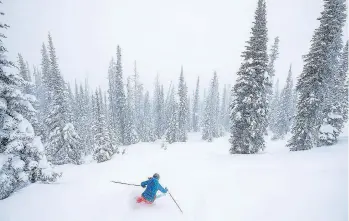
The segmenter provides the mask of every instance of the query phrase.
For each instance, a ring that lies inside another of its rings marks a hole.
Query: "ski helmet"
[[[156,172],[153,176],[153,178],[160,179],[160,175],[157,173]]]

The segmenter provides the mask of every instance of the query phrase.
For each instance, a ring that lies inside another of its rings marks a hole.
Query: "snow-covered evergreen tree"
[[[160,85],[159,80],[159,76],[157,76],[155,84],[154,96],[153,98],[154,100],[153,105],[154,111],[153,109],[154,119],[154,124],[155,132],[157,139],[161,139],[162,135],[163,137],[165,127],[164,126],[164,98],[163,87]]]
[[[271,104],[270,121],[270,128],[273,133],[273,139],[283,139],[288,132],[289,132],[292,125],[292,121],[294,113],[294,95],[292,75],[292,69],[290,65],[287,79],[286,84],[279,96],[278,81],[277,83],[276,90]]]
[[[47,50],[45,45],[43,42],[41,52],[41,67],[42,81],[43,99],[41,100],[42,112],[43,118],[44,120],[48,118],[50,110],[46,107],[52,102],[52,98],[53,94],[50,79],[51,77],[50,62]],[[45,139],[44,138],[44,143],[48,142],[47,141],[48,136],[49,132],[49,129],[45,123],[44,122],[44,127],[45,127],[43,136]]]
[[[93,124],[92,129],[94,137],[94,150],[93,157],[98,163],[103,162],[109,160],[114,153],[114,151],[109,139],[107,124],[105,120],[103,99],[101,90],[99,88],[99,91],[96,90],[95,95],[92,99],[93,109]]]
[[[290,132],[294,115],[293,102],[294,104],[293,98],[294,100],[293,89],[292,69],[292,66],[290,66],[287,79],[286,84],[281,94],[280,98],[281,106],[284,117],[282,118],[283,122],[282,125],[284,125],[283,130],[283,135],[285,135]]]
[[[39,69],[35,66],[34,65],[34,70],[33,74],[34,80],[34,94],[37,98],[40,104],[43,99],[41,97],[43,96],[42,81],[42,75]]]
[[[9,197],[15,191],[31,183],[40,181],[49,182],[54,182],[61,174],[55,172],[47,161],[43,146],[41,142],[40,137],[36,136],[32,126],[28,120],[22,115],[27,112],[35,112],[31,102],[30,96],[24,93],[23,87],[25,80],[19,75],[15,73],[8,74],[5,69],[13,67],[13,63],[7,60],[5,54],[7,51],[3,44],[2,39],[6,38],[2,32],[0,35],[0,152],[5,158],[5,162],[0,168],[0,200]],[[0,28],[7,29],[9,26],[1,22]],[[2,11],[0,14],[5,15]]]
[[[194,96],[193,107],[192,116],[192,120],[193,130],[194,132],[198,132],[200,130],[199,123],[199,102],[200,85],[200,81],[199,76],[197,80],[196,88]]]
[[[143,111],[144,109],[143,119],[144,117],[143,124],[143,132],[142,141],[145,142],[152,142],[156,140],[155,134],[154,131],[152,115],[151,106],[149,95],[149,94],[148,90],[145,94],[144,99],[144,104]]]
[[[222,135],[220,132],[220,120],[219,99],[219,89],[218,80],[216,72],[214,72],[214,75],[210,85],[210,88],[209,93],[206,99],[205,113],[204,118],[204,122],[202,130],[202,139],[211,142],[213,139],[218,137]]]
[[[267,68],[267,77],[265,81],[266,95],[267,103],[269,112],[267,120],[268,120],[265,128],[265,135],[267,135],[267,129],[270,123],[269,120],[274,116],[271,116],[271,112],[272,106],[271,108],[271,103],[273,100],[273,88],[275,72],[275,62],[278,57],[279,53],[279,37],[276,37],[270,51],[269,58],[269,62]]]
[[[68,99],[68,122],[70,122],[74,124],[75,126],[76,124],[75,120],[74,115],[73,107],[75,104],[74,96],[70,85],[68,82],[67,86],[66,91],[67,89]]]
[[[118,129],[117,122],[116,106],[117,108],[116,99],[116,87],[115,83],[116,79],[116,64],[113,58],[112,58],[109,65],[108,73],[109,87],[108,91],[109,97],[108,95],[109,101],[109,113],[108,120],[109,118],[108,124],[110,139],[112,143],[113,144],[117,146],[121,145],[121,133]]]
[[[34,95],[35,95],[34,86],[31,80],[30,74],[27,63],[25,63],[21,54],[18,54],[18,59],[19,75],[22,77],[23,81],[21,84],[21,88],[20,88],[30,101],[34,109],[40,109],[39,108],[39,103]],[[36,110],[35,111],[23,112],[22,114],[32,125],[34,130],[37,135],[40,135],[42,125],[40,123],[38,119],[38,115]]]
[[[181,142],[186,142],[187,140],[187,131],[188,121],[187,123],[188,115],[187,117],[188,111],[188,106],[187,87],[184,79],[183,66],[181,69],[180,79],[179,77],[178,94],[179,99],[178,108],[178,141]]]
[[[140,139],[142,139],[144,122],[143,115],[143,103],[144,105],[143,98],[143,86],[140,82],[139,78],[139,74],[137,70],[136,60],[134,66],[133,85],[133,102],[132,106],[134,110],[134,125],[139,138]]]
[[[279,79],[277,79],[275,86],[275,90],[273,94],[273,97],[270,104],[269,119],[269,127],[273,134],[277,134],[278,132],[278,127],[277,123],[278,123],[279,112],[281,104],[280,100],[279,81]]]
[[[340,79],[344,81],[343,88],[340,89],[340,97],[337,97],[341,99],[340,104],[341,102],[341,114],[343,117],[343,122],[347,122],[348,120],[348,73],[349,75],[348,68],[348,41],[347,41],[341,55],[340,63],[340,67],[339,71],[340,75],[339,74]]]
[[[221,130],[220,128],[221,134],[221,136],[223,136],[225,131],[228,131],[229,129],[229,118],[227,102],[228,102],[227,89],[225,84],[224,87],[222,96],[222,100],[220,108],[220,122]]]
[[[187,132],[190,132],[192,129],[192,124],[191,111],[189,111],[193,108],[190,106],[192,106],[190,97],[188,95],[187,104],[187,110],[186,108],[187,112],[186,114],[187,120],[186,119],[187,125]]]
[[[231,138],[230,140],[232,144],[230,151],[231,154],[252,154],[264,149],[265,147],[264,134],[266,130],[268,110],[267,109],[266,92],[265,83],[267,79],[266,74],[268,62],[267,47],[266,7],[266,4],[264,0],[259,0],[257,9],[255,13],[255,20],[252,29],[252,35],[246,47],[246,51],[242,53],[243,62],[237,74],[238,78],[233,88],[234,98],[232,105],[232,109],[230,117],[233,123],[231,129]]]
[[[297,83],[297,88],[299,95],[297,106],[297,113],[292,131],[293,135],[288,144],[291,151],[307,150],[319,145],[320,128],[322,124],[327,123],[326,120],[331,94],[330,92],[333,87],[332,81],[336,76],[336,70],[338,72],[337,61],[340,54],[342,30],[346,20],[346,9],[345,0],[324,0],[324,8],[319,19],[321,24],[315,31],[311,43],[310,51],[304,58],[305,65]],[[323,127],[321,132],[325,132]]]
[[[44,139],[45,134],[44,119],[45,108],[43,105],[44,97],[45,93],[42,82],[42,77],[41,73],[38,69],[38,68],[34,66],[34,70],[33,74],[34,78],[34,87],[33,91],[35,96],[37,100],[38,101],[34,103],[37,105],[34,105],[36,110],[37,110],[36,114],[36,118],[38,122],[37,124],[37,128],[35,128],[35,131],[36,135],[41,137],[41,139]]]
[[[112,137],[112,142],[119,144],[126,144],[125,137],[127,133],[125,129],[126,127],[126,98],[124,89],[123,78],[123,74],[121,49],[119,45],[117,47],[117,58],[116,63],[112,60],[110,64],[109,71],[109,92],[110,106]]]
[[[75,94],[74,98],[75,105],[73,106],[74,118],[74,125],[76,125],[77,132],[81,138],[82,144],[87,150],[88,146],[86,138],[86,125],[84,124],[86,120],[85,114],[86,112],[86,107],[84,101],[84,96],[85,98],[83,87],[80,83],[79,87],[76,81],[75,84]],[[92,124],[89,124],[88,128],[90,128]]]
[[[31,84],[32,87],[33,85],[32,84],[32,74],[30,70],[30,67],[28,61],[26,61],[26,67],[28,75],[28,82],[30,82]]]
[[[171,103],[170,104],[172,88],[173,87],[172,82],[171,82],[169,87],[167,91],[166,97],[164,105],[163,115],[164,123],[164,129],[166,134],[167,128],[168,130],[169,121],[173,112],[172,114]]]
[[[204,113],[203,120],[204,118],[202,129],[202,139],[207,141],[212,142],[213,138],[213,131],[212,118],[211,101],[210,97],[206,97],[206,105],[204,111],[205,115]]]
[[[222,130],[223,130],[220,123],[220,105],[219,88],[218,77],[216,72],[214,72],[214,76],[212,81],[213,83],[211,88],[211,92],[210,94],[212,102],[212,107],[210,108],[214,111],[212,113],[213,125],[213,137],[216,138],[222,136]]]
[[[82,133],[80,131],[81,127],[80,122],[80,116],[82,108],[81,100],[82,100],[80,95],[79,88],[79,87],[76,80],[75,79],[74,93],[73,98],[74,96],[74,103],[75,103],[72,107],[74,118],[75,123],[77,128],[78,133],[82,136]]]
[[[291,112],[293,113],[291,123],[291,131],[295,122],[295,120],[297,109],[298,97],[298,93],[296,87],[294,87],[292,94],[293,94],[292,105],[292,110]]]
[[[81,163],[82,151],[82,147],[79,141],[79,137],[76,132],[74,127],[69,120],[69,106],[68,95],[65,83],[59,69],[56,54],[51,35],[48,35],[49,43],[50,65],[49,85],[52,92],[52,99],[49,104],[48,108],[50,111],[48,116],[45,122],[49,130],[49,134],[46,146],[46,150],[48,155],[48,159],[55,164],[60,164],[73,163],[77,164]]]
[[[104,91],[103,96],[103,105],[104,103],[103,111],[106,121],[108,121],[108,113],[109,115],[108,110],[108,106],[107,93],[108,92]]]
[[[206,112],[205,112],[207,101],[207,95],[206,88],[204,88],[203,94],[203,98],[200,103],[200,109],[199,114],[200,112],[199,123],[199,128],[201,128],[202,129],[205,123],[205,118]]]
[[[107,91],[104,91],[103,100],[103,112],[105,120],[105,125],[106,131],[108,138],[106,139],[108,139],[113,151],[113,153],[117,152],[116,150],[118,149],[116,144],[112,142],[111,137],[112,139],[110,126],[109,119],[110,115],[109,111],[110,111],[107,95]],[[92,106],[91,107],[92,109]]]
[[[279,105],[276,110],[275,121],[275,126],[274,133],[272,139],[283,139],[287,132],[287,119],[286,112],[284,108],[285,107],[283,97],[285,97],[285,91],[283,90],[280,95],[279,101]]]
[[[124,139],[124,145],[130,145],[139,142],[139,137],[135,127],[135,113],[134,96],[134,92],[130,77],[127,80],[127,102],[126,107],[125,118]]]
[[[345,84],[348,67],[348,48],[347,43],[341,55],[335,58],[334,57],[335,61],[331,63],[331,66],[334,65],[333,75],[330,79],[331,82],[329,83],[327,92],[326,97],[327,104],[324,111],[325,115],[320,130],[319,141],[318,145],[332,145],[336,143],[338,137],[342,130],[347,119],[346,108],[348,104],[348,96],[345,92]]]
[[[24,93],[28,94],[32,94],[33,93],[32,86],[30,79],[30,75],[29,70],[27,64],[24,60],[21,54],[18,54],[18,64],[20,75],[23,79],[24,80],[23,85],[23,89]]]
[[[276,37],[272,46],[269,56],[269,62],[267,68],[268,80],[267,78],[266,83],[267,99],[268,103],[270,103],[272,98],[273,92],[272,85],[273,87],[273,79],[275,75],[275,62],[278,57],[279,53],[279,37]]]
[[[172,113],[169,117],[167,128],[165,136],[166,137],[166,141],[171,144],[177,141],[178,141],[178,110],[179,108],[175,97],[174,88],[172,88],[171,91],[170,96],[169,94],[168,111],[170,113]]]
[[[90,126],[93,122],[92,117],[92,104],[91,97],[92,93],[90,91],[89,82],[88,84],[88,79],[85,79],[85,82],[84,87],[80,86],[80,91],[82,98],[82,108],[83,106],[82,113],[82,120],[81,124],[83,128],[82,132],[82,136],[84,140],[84,145],[86,145],[85,152],[86,155],[91,154],[93,151],[93,136],[94,136]]]

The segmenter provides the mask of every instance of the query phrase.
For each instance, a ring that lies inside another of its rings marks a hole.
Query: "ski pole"
[[[172,199],[175,203],[181,212],[182,214],[183,212],[173,197],[170,192],[168,192]]]
[[[140,186],[142,185],[134,184],[126,183],[115,181],[111,181],[111,182],[119,184],[127,185],[136,186]]]

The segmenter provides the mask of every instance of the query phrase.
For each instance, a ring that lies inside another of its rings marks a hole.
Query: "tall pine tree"
[[[281,98],[282,106],[285,118],[283,119],[284,121],[283,126],[284,124],[284,135],[286,135],[291,129],[292,123],[294,116],[294,110],[293,106],[294,100],[293,102],[294,97],[293,92],[293,86],[292,71],[292,67],[290,64],[290,66],[286,82],[286,84],[282,92]]]
[[[42,113],[44,121],[48,118],[50,112],[48,108],[47,108],[50,103],[52,102],[52,98],[53,94],[50,80],[51,78],[50,62],[47,50],[45,45],[43,42],[41,52],[41,66],[42,82],[43,98],[41,101],[42,108],[43,112]],[[44,125],[44,135],[43,133],[44,140],[43,140],[46,144],[49,134],[49,128],[45,122]]]
[[[320,26],[316,29],[311,42],[311,47],[309,53],[304,57],[305,65],[296,85],[299,95],[297,106],[297,113],[292,131],[293,135],[288,144],[291,151],[307,150],[319,145],[319,138],[320,128],[327,114],[330,95],[331,86],[333,86],[331,78],[335,78],[336,66],[336,61],[341,49],[341,43],[340,38],[342,34],[342,29],[345,23],[346,17],[345,10],[346,12],[345,0],[324,0],[324,9],[320,17]]]
[[[338,137],[342,131],[344,124],[347,120],[346,107],[348,102],[347,98],[348,96],[345,92],[346,73],[348,69],[348,61],[347,63],[348,52],[347,43],[343,50],[343,53],[337,57],[335,61],[330,64],[334,66],[333,75],[330,80],[327,92],[327,104],[325,110],[325,115],[322,124],[320,128],[320,136],[319,145],[332,145],[336,143]]]
[[[187,115],[188,113],[187,108],[188,110],[188,106],[187,87],[184,78],[183,68],[182,66],[179,80],[178,91],[179,102],[178,113],[178,141],[181,142],[186,142],[187,140],[187,129],[188,123],[187,121],[188,117]]]
[[[113,143],[121,144],[125,144],[125,137],[127,133],[126,128],[126,98],[124,90],[123,77],[123,71],[121,58],[122,58],[120,46],[117,46],[117,59],[116,63],[112,60],[110,64],[109,71],[109,92],[110,106],[112,138]]]
[[[267,79],[266,83],[267,99],[268,103],[270,103],[272,98],[273,91],[272,87],[273,85],[273,81],[275,74],[275,62],[278,57],[279,53],[279,37],[276,37],[272,46],[269,56],[269,62],[267,68],[268,79]]]
[[[153,122],[152,118],[151,105],[149,96],[149,92],[148,91],[145,93],[144,100],[144,106],[143,108],[144,112],[143,116],[144,120],[142,141],[145,142],[152,142],[156,140],[154,129],[152,122]]]
[[[48,81],[50,87],[52,91],[52,99],[49,104],[50,112],[45,122],[49,130],[49,134],[46,148],[49,160],[55,164],[62,164],[71,163],[80,164],[82,156],[82,147],[80,144],[80,139],[76,132],[74,127],[69,120],[69,106],[68,95],[65,83],[59,69],[57,58],[51,35],[49,33],[48,37],[49,41],[50,73]]]
[[[160,140],[164,133],[164,98],[163,89],[159,82],[159,76],[157,76],[155,84],[154,95],[153,100],[154,98],[153,104],[154,124],[156,138]]]
[[[28,67],[23,58],[21,54],[18,54],[18,64],[20,75],[23,79],[24,80],[23,87],[24,92],[28,94],[32,93],[33,91],[31,90],[30,77],[29,77],[30,75]]]
[[[142,139],[144,122],[143,116],[143,86],[140,82],[139,78],[139,74],[137,68],[136,62],[135,60],[134,66],[133,85],[133,102],[132,106],[134,109],[134,123],[135,129],[139,137],[139,139]]]
[[[37,111],[36,113],[36,117],[38,121],[38,126],[36,129],[36,133],[39,137],[40,135],[42,140],[43,140],[45,136],[45,132],[44,123],[43,124],[44,119],[45,107],[43,106],[44,104],[43,102],[45,98],[44,99],[45,92],[43,86],[41,73],[38,68],[34,66],[34,70],[33,74],[34,78],[34,94],[36,97],[37,101],[35,106]]]
[[[15,191],[37,181],[54,182],[61,175],[53,171],[50,164],[47,161],[44,149],[40,137],[36,136],[31,123],[23,116],[30,112],[35,112],[30,100],[24,90],[25,80],[18,74],[5,72],[5,69],[14,67],[14,64],[6,59],[6,54],[7,50],[3,44],[3,39],[6,38],[4,34],[0,32],[0,152],[4,157],[5,162],[0,169],[0,200],[9,197]],[[2,22],[0,28],[5,29],[10,27]],[[1,11],[0,15],[5,15]]]
[[[135,109],[134,94],[135,92],[131,82],[130,76],[127,80],[127,100],[125,116],[126,117],[125,122],[124,145],[130,145],[139,142],[139,137],[135,127]]]
[[[340,61],[340,67],[339,71],[340,75],[339,76],[342,81],[344,81],[344,83],[340,89],[340,97],[339,97],[341,100],[341,114],[343,117],[343,122],[347,122],[348,118],[348,73],[348,41],[347,41],[343,50]]]
[[[267,70],[268,59],[267,52],[267,45],[266,8],[266,4],[264,0],[259,0],[257,9],[255,13],[255,20],[252,29],[252,35],[246,47],[246,51],[242,53],[243,62],[237,74],[238,78],[233,88],[234,98],[232,105],[232,109],[230,117],[233,124],[231,128],[231,145],[230,153],[235,154],[252,154],[264,149],[265,147],[264,135],[267,124],[267,107],[265,82],[267,81],[265,74]]]
[[[227,103],[228,102],[227,91],[226,85],[224,85],[223,93],[222,96],[222,100],[220,108],[220,116],[221,136],[223,136],[225,131],[228,131],[229,129],[229,117]]]
[[[202,139],[210,142],[215,138],[220,136],[221,135],[220,130],[219,97],[219,91],[218,80],[216,72],[214,72],[214,75],[210,85],[210,88],[208,96],[206,97],[206,101],[204,120],[202,131]]]
[[[94,150],[93,157],[98,163],[103,162],[109,160],[114,153],[113,148],[110,142],[109,138],[107,125],[105,119],[104,110],[103,112],[104,107],[102,95],[100,88],[98,92],[96,89],[95,95],[91,98],[93,99],[92,105],[93,103],[93,124],[92,129],[94,137]]]
[[[200,84],[200,80],[198,76],[196,87],[196,88],[194,96],[193,107],[192,118],[193,130],[194,132],[198,132],[200,130],[199,123],[199,95],[200,90],[199,88]]]
[[[35,111],[29,111],[22,113],[24,116],[32,125],[36,134],[40,136],[41,129],[40,127],[42,126],[39,121],[38,118],[37,110],[39,107],[39,103],[34,95],[34,87],[31,81],[30,74],[27,63],[25,63],[21,54],[18,54],[18,59],[19,75],[22,77],[23,81],[20,85],[21,85],[21,89],[25,95],[26,97],[31,103],[34,109],[36,109]]]
[[[286,83],[280,95],[279,96],[278,86],[272,101],[271,110],[270,127],[273,133],[273,139],[283,139],[290,130],[292,124],[292,120],[294,115],[294,95],[292,75],[292,70],[290,66]]]
[[[165,134],[166,140],[170,144],[175,142],[178,141],[178,105],[175,96],[174,88],[172,87],[169,97],[168,106],[168,110],[166,110],[170,113],[168,122],[167,129]]]
[[[273,94],[273,97],[270,104],[269,119],[269,127],[273,134],[277,134],[278,127],[277,123],[278,123],[279,112],[280,108],[280,98],[279,83],[279,79],[277,79],[275,86],[275,90]]]

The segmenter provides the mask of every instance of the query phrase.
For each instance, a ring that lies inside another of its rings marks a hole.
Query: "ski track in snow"
[[[200,141],[200,134],[191,134],[188,142],[169,145],[167,150],[160,149],[160,141],[151,144],[141,143],[127,147],[127,155],[115,155],[112,160],[104,163],[91,163],[79,166],[69,165],[59,166],[59,170],[64,172],[63,177],[55,184],[33,184],[26,188],[20,190],[7,199],[0,201],[0,221],[119,221],[147,220],[158,221],[196,220],[272,221],[337,221],[348,220],[348,142],[347,137],[342,136],[338,144],[330,147],[323,147],[301,152],[289,152],[285,144],[287,139],[280,141],[267,141],[267,148],[263,153],[252,155],[230,155],[228,152],[230,145],[227,137],[217,139],[210,143]],[[140,184],[155,172],[161,174],[160,183],[170,191],[181,207],[184,213],[182,215],[169,195],[159,198],[154,205],[140,205],[135,203],[135,197],[142,193],[143,188],[112,183],[111,180]]]

